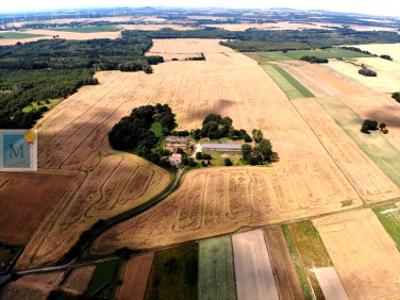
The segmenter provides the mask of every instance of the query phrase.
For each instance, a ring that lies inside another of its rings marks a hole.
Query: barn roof
[[[241,150],[242,145],[237,143],[206,143],[202,145],[203,150],[204,149],[226,149],[237,150]]]

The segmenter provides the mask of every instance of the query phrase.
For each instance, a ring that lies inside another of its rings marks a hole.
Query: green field
[[[399,248],[400,244],[400,212],[398,207],[394,204],[388,204],[372,208],[375,213],[385,229],[392,238]]]
[[[199,249],[199,278],[198,287],[199,299],[218,299],[223,300],[236,299],[235,278],[234,271],[231,236],[225,236],[223,237],[210,239],[200,242]]]
[[[197,243],[186,245],[157,252],[153,263],[150,280],[147,287],[146,299],[172,299],[177,300],[182,299],[191,299],[196,300],[198,291],[198,255],[199,247]]]
[[[258,54],[261,59],[261,63],[272,61],[297,60],[304,56],[314,56],[320,58],[347,58],[362,57],[366,57],[370,56],[370,55],[359,52],[337,48],[330,48],[326,49],[304,50],[281,51],[274,51],[258,52]]]
[[[21,32],[1,32],[0,30],[0,39],[26,39],[28,38],[43,37],[47,35],[36,34],[33,34]]]
[[[370,134],[364,134],[360,132],[361,127],[363,120],[360,116],[355,113],[343,103],[339,100],[329,99],[318,99],[319,102],[331,116],[335,121],[354,141],[386,174],[394,183],[400,186],[400,152],[379,132],[373,132]]]
[[[302,85],[293,77],[280,67],[276,65],[271,65],[262,65],[262,67],[265,71],[277,84],[287,96],[289,99],[302,98],[310,98],[315,96],[311,92]]]
[[[310,281],[316,297],[319,299],[324,299],[323,294],[316,277],[312,270],[314,268],[333,266],[333,264],[320,237],[318,232],[311,221],[307,220],[283,226],[283,230],[289,245],[289,249],[291,253],[297,253],[301,268]],[[310,293],[305,286],[304,278],[300,277],[301,283],[307,299],[310,299]],[[295,263],[297,266],[295,256],[294,258]]]
[[[51,30],[67,32],[88,33],[105,32],[110,32],[119,31],[119,29],[117,27],[113,26],[102,25],[100,26],[90,26],[76,27],[56,28]]]
[[[34,102],[26,106],[22,109],[22,112],[27,113],[31,112],[32,111],[37,111],[43,107],[47,107],[48,111],[49,110],[53,108],[63,100],[61,99],[51,99],[53,100],[49,100],[47,104],[46,101]]]
[[[88,297],[95,297],[101,299],[113,299],[115,295],[120,275],[121,265],[122,262],[119,260],[114,260],[99,264],[96,268],[93,276],[85,293]]]

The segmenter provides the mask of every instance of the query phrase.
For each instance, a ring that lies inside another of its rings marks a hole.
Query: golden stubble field
[[[177,115],[181,128],[197,128],[206,114],[213,112],[228,115],[234,120],[235,127],[244,128],[250,131],[254,128],[261,128],[272,142],[280,157],[280,162],[268,168],[248,168],[194,171],[185,177],[181,188],[161,204],[135,219],[114,228],[96,243],[96,251],[100,252],[110,250],[114,239],[117,244],[151,248],[203,237],[235,231],[241,227],[259,225],[326,213],[358,206],[362,203],[355,190],[299,113],[268,75],[250,58],[220,46],[217,41],[202,40],[197,42],[195,48],[183,40],[162,40],[163,45],[155,45],[156,48],[167,49],[171,52],[184,49],[189,53],[195,49],[205,53],[207,60],[203,62],[170,62],[156,66],[155,73],[139,81],[149,93],[140,103],[153,103],[159,101],[170,104]],[[221,210],[221,219],[204,225],[205,220],[209,217],[214,220],[214,210]],[[260,190],[256,193],[246,192],[249,185]],[[233,201],[232,212],[226,215],[229,201]],[[218,194],[218,201],[214,204],[214,194]],[[128,75],[142,77],[141,73]],[[213,185],[214,180],[220,182],[218,186]],[[146,87],[157,85],[156,89]]]
[[[347,293],[350,299],[396,299],[400,292],[400,255],[395,244],[383,227],[374,213],[368,209],[358,211],[339,214],[314,220],[314,224],[318,230]]]

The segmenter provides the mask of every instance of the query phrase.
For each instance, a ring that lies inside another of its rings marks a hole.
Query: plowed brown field
[[[367,209],[354,212],[338,214],[314,220],[314,224],[318,230],[342,282],[347,294],[350,299],[396,299],[400,292],[400,255],[396,246],[391,238],[380,223],[375,214],[371,210]]]
[[[233,231],[243,226],[260,224],[310,216],[346,208],[345,205],[356,206],[362,203],[349,182],[339,169],[310,128],[283,93],[268,75],[250,58],[219,45],[218,41],[196,40],[187,45],[188,52],[195,50],[205,53],[207,60],[200,62],[170,62],[156,66],[154,74],[142,78],[140,74],[133,74],[128,76],[141,77],[140,85],[147,94],[136,98],[139,103],[160,101],[171,105],[178,118],[180,127],[189,129],[199,127],[205,115],[212,112],[228,115],[234,120],[235,127],[244,128],[250,131],[254,128],[261,128],[272,142],[274,149],[280,154],[280,162],[262,170],[247,168],[219,171],[221,170],[199,171],[188,175],[181,189],[170,197],[162,204],[139,217],[123,224],[110,231],[96,244],[96,251],[108,251],[115,238],[116,244],[140,247],[155,247]],[[157,39],[154,46],[169,51],[177,51],[185,41],[162,40],[160,46]],[[246,187],[251,182],[258,191],[256,195],[257,202],[228,200],[237,198],[252,199]],[[268,203],[269,207],[265,208],[263,203]],[[213,184],[217,181],[221,183],[217,186]],[[223,214],[229,210],[228,216]]]

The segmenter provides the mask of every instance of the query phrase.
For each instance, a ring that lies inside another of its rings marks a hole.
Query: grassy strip
[[[394,183],[400,186],[400,161],[399,159],[400,153],[380,132],[373,132],[370,134],[364,134],[360,132],[360,129],[363,121],[360,116],[355,113],[343,103],[339,100],[327,99],[318,99],[319,102],[331,116],[335,121],[354,141],[386,174]]]
[[[56,28],[51,30],[66,32],[86,33],[90,33],[107,32],[112,32],[119,31],[119,29],[117,27],[113,26],[102,25],[100,26],[92,26],[76,27]]]
[[[197,243],[190,244],[165,250],[156,253],[152,268],[149,284],[146,295],[146,299],[190,299],[197,300],[198,284],[198,251],[199,247]]]
[[[387,232],[392,238],[398,247],[400,246],[400,212],[398,207],[394,204],[386,204],[386,205],[375,207],[372,209]]]
[[[231,236],[225,236],[220,238],[213,238],[200,242],[199,247],[199,280],[198,285],[199,299],[236,299],[235,277],[234,272],[233,258]]]
[[[261,62],[274,61],[298,60],[304,56],[314,56],[318,58],[348,58],[365,57],[369,57],[370,55],[359,52],[337,48],[329,48],[327,49],[303,50],[281,51],[274,51],[258,52],[259,56],[264,60]]]
[[[57,99],[52,99],[47,101],[43,101],[33,102],[22,109],[22,112],[27,113],[28,113],[32,111],[37,111],[39,110],[43,107],[47,107],[48,110],[50,110],[53,108],[63,100],[59,98]],[[46,103],[47,102],[49,103]]]
[[[96,268],[93,276],[91,280],[85,293],[88,296],[95,296],[96,298],[113,299],[115,295],[117,288],[121,267],[121,260],[114,260],[99,264]]]
[[[293,77],[280,67],[276,65],[262,65],[263,69],[267,72],[287,96],[289,99],[302,98],[310,98],[315,96],[311,92],[302,85]]]
[[[302,290],[304,295],[307,300],[312,300],[313,298],[313,293],[310,286],[306,276],[303,270],[300,258],[296,247],[293,239],[289,231],[289,226],[286,224],[282,224],[282,229],[287,242],[289,251],[295,266],[296,272],[299,278]]]
[[[38,34],[34,34],[18,32],[0,32],[0,39],[26,39],[28,38],[43,37],[47,35]]]
[[[318,232],[311,221],[309,220],[290,224],[288,226],[288,232],[293,240],[294,246],[297,250],[305,274],[309,279],[316,297],[318,299],[323,299],[323,294],[316,277],[312,270],[314,268],[333,266],[333,264],[320,237]]]

